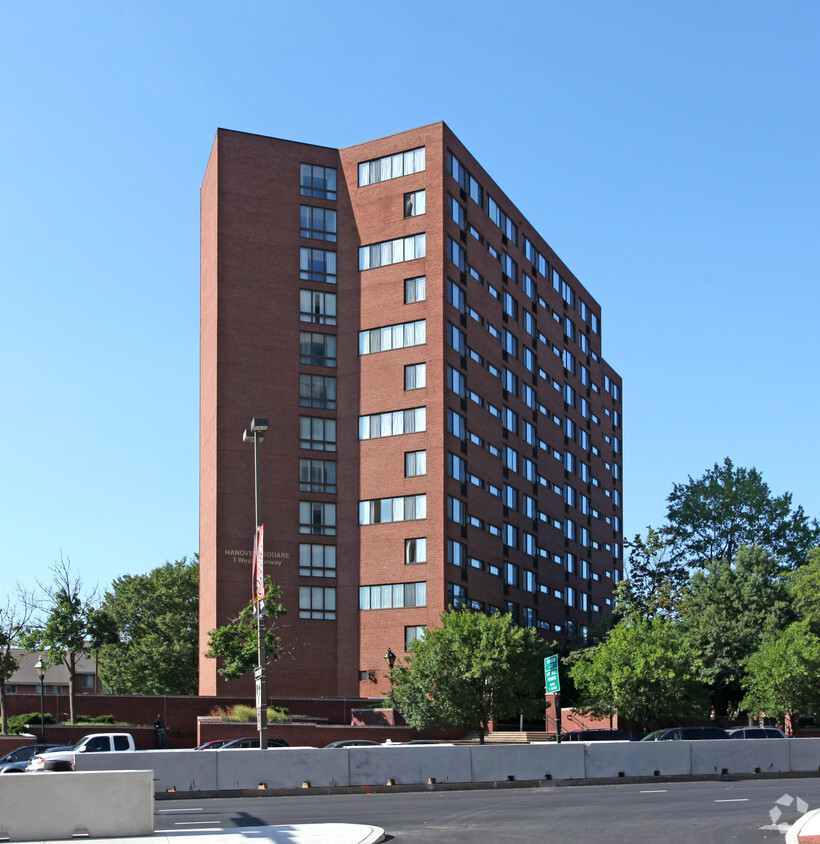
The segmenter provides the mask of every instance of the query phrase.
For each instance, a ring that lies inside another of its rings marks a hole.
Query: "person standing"
[[[165,736],[166,730],[165,726],[160,714],[159,713],[153,725],[155,729],[156,735],[157,747],[160,749],[165,749],[166,745],[166,740]]]

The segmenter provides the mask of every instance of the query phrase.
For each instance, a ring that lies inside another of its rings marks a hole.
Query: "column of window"
[[[336,461],[315,457],[299,457],[299,487],[301,492],[335,495],[337,490]],[[335,368],[337,363],[337,335],[314,331],[299,331],[299,361],[302,366]],[[321,537],[336,537],[337,504],[329,501],[299,501],[299,534]],[[337,280],[337,258],[335,250],[300,245],[300,281],[334,285]],[[335,452],[337,448],[337,419],[304,415],[299,417],[299,448],[315,452]],[[302,288],[299,297],[299,321],[316,325],[333,326],[337,325],[337,294],[332,292]],[[336,577],[336,545],[305,541],[299,545],[299,576],[326,579]],[[337,238],[337,210],[301,203],[299,221],[301,238],[335,244]],[[336,620],[336,588],[324,585],[299,585],[299,618],[315,620]],[[337,403],[337,384],[335,376],[299,373],[300,407],[335,410]],[[303,163],[300,167],[300,195],[327,200],[337,200],[337,172],[335,168]]]

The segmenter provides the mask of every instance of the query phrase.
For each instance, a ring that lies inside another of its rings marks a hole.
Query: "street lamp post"
[[[393,653],[391,648],[388,648],[387,652],[384,657],[388,665],[389,669],[390,694],[392,698],[393,684],[393,670],[396,659],[396,655]]]
[[[267,691],[265,633],[265,614],[264,599],[257,599],[257,591],[254,585],[254,598],[256,606],[258,649],[257,667],[255,672],[257,705],[257,721],[260,749],[267,749]],[[254,484],[256,537],[259,542],[261,525],[260,464],[259,447],[263,439],[264,433],[269,427],[268,418],[254,417],[251,421],[249,428],[243,432],[243,442],[253,441],[254,447]],[[256,541],[253,549],[256,553]],[[262,572],[257,573],[261,578]],[[258,563],[261,567],[261,558]]]
[[[41,719],[41,742],[45,743],[44,724],[44,679],[46,672],[46,666],[44,663],[41,655],[35,665],[35,669],[38,675],[40,683],[40,699],[41,705],[40,709]]]

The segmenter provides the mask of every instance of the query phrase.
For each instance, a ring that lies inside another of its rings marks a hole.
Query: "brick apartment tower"
[[[241,435],[255,415],[271,421],[260,451],[266,568],[281,585],[287,614],[278,624],[286,650],[269,671],[270,696],[377,696],[388,692],[386,650],[403,657],[407,643],[433,625],[447,606],[513,613],[520,624],[538,627],[546,639],[584,638],[588,629],[611,612],[612,590],[622,571],[621,379],[602,358],[600,307],[444,123],[438,123],[341,150],[219,129],[201,191],[201,438],[200,477],[201,651],[205,651],[207,631],[235,616],[251,595],[251,553],[254,524],[253,448]],[[212,660],[200,659],[201,694],[253,694],[253,676],[226,685]]]

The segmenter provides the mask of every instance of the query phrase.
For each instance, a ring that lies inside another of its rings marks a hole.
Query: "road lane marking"
[[[638,793],[650,794],[659,793],[667,793],[668,789],[659,789],[657,790],[642,790]]]
[[[156,813],[165,813],[200,812],[204,810],[201,806],[197,808],[185,808],[163,809],[158,809]]]
[[[718,803],[739,802],[749,802],[750,798],[734,798],[732,799],[716,799],[712,802]]]
[[[176,822],[175,825],[191,825],[212,824],[218,824],[221,822],[218,820],[209,821],[203,820],[193,822]]]

